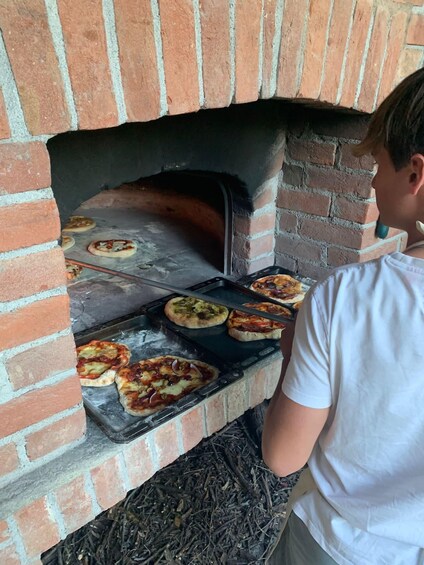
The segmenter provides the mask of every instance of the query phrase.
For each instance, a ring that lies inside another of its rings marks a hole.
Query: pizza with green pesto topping
[[[165,313],[168,318],[177,325],[192,329],[205,328],[219,325],[225,322],[228,316],[229,312],[227,308],[198,299],[191,297],[177,297],[168,301],[165,306]]]

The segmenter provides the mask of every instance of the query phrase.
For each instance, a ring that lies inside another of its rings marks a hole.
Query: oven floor
[[[106,208],[88,209],[84,208],[75,210],[74,215],[83,215],[93,218],[96,222],[96,227],[90,231],[70,234],[77,243],[65,253],[65,257],[164,282],[184,288],[216,276],[223,276],[220,270],[223,261],[219,244],[210,238],[206,233],[194,226],[175,219],[131,209],[120,209]],[[68,290],[71,301],[72,328],[74,333],[87,329],[136,311],[140,306],[164,296],[169,292],[149,286],[139,284],[84,268],[80,278],[68,284]],[[87,247],[91,241],[102,239],[131,239],[137,241],[138,247],[137,253],[129,258],[107,258],[94,256],[87,251]]]
[[[44,565],[64,564],[107,565],[114,563],[154,565],[167,564],[203,565],[208,564],[245,565],[263,563],[278,534],[288,496],[299,474],[280,479],[266,468],[260,457],[257,442],[257,434],[248,430],[250,411],[246,415],[230,424],[220,432],[202,442],[188,453],[157,473],[146,483],[133,491],[120,503],[68,537],[41,557]]]

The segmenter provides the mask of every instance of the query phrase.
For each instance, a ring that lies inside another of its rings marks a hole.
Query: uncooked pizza
[[[88,343],[77,348],[77,372],[80,378],[81,385],[96,387],[111,385],[115,379],[116,371],[126,366],[129,362],[131,354],[129,348],[124,344],[107,341],[93,340]]]
[[[215,380],[219,373],[218,369],[204,362],[171,355],[164,355],[159,357],[142,360],[121,369],[117,373],[115,380],[119,393],[121,403],[127,413],[136,416],[145,416],[159,411],[195,390]]]
[[[231,337],[243,342],[254,341],[264,339],[279,339],[286,326],[283,322],[282,323],[264,318],[259,315],[248,314],[237,310],[233,310],[230,315],[227,321],[228,332]],[[260,303],[246,303],[244,306],[264,312],[292,319],[292,314],[288,308],[267,302]]]
[[[266,296],[283,303],[291,304],[299,302],[304,298],[305,293],[301,282],[287,274],[276,274],[259,278],[252,283],[250,288],[255,291]]]
[[[67,222],[65,226],[62,231],[71,232],[84,232],[93,229],[96,225],[95,221],[91,218],[83,216],[71,216]]]
[[[67,276],[67,279],[70,281],[77,279],[81,274],[82,270],[83,272],[83,267],[72,263],[67,260],[65,260]]]
[[[111,239],[109,240],[100,240],[91,242],[88,247],[88,251],[94,255],[106,257],[129,257],[136,253],[137,249],[137,243],[131,240],[121,239]]]
[[[227,319],[229,312],[227,308],[198,299],[191,297],[176,297],[167,302],[164,310],[167,317],[177,325],[193,329],[210,327],[222,324]]]
[[[64,252],[65,251],[69,249],[75,245],[75,240],[72,236],[66,235],[62,235],[61,242],[61,246]]]

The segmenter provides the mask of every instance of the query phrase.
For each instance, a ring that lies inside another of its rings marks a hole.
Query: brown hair
[[[366,135],[362,142],[353,148],[352,153],[358,157],[371,153],[382,147],[387,149],[395,169],[399,170],[407,164],[414,153],[424,154],[424,67],[406,77],[381,104],[371,118]]]

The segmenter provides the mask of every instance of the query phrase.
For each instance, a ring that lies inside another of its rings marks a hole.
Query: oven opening
[[[95,228],[82,232],[63,232],[63,236],[71,236],[75,242],[65,253],[65,257],[104,268],[184,288],[213,277],[231,274],[232,223],[231,218],[232,199],[226,184],[218,178],[197,173],[179,173],[160,174],[122,185],[114,189],[103,191],[81,204],[72,214],[92,219],[95,223]],[[71,301],[71,315],[74,333],[136,311],[145,304],[166,295],[169,291],[84,267],[76,279],[68,281],[68,290]],[[135,254],[128,257],[106,257],[93,255],[89,250],[92,241],[131,240],[137,247]]]
[[[280,147],[283,143],[281,128],[275,125],[281,121],[282,110],[274,103],[257,104],[162,119],[152,123],[125,124],[116,128],[60,134],[50,139],[47,145],[51,160],[52,189],[59,209],[62,230],[72,215],[92,218],[96,227],[82,232],[64,231],[62,235],[71,236],[75,243],[65,251],[65,258],[173,285],[178,288],[186,288],[214,277],[245,274],[253,251],[273,256],[273,239],[271,222],[266,227],[268,233],[251,244],[249,229],[255,195],[263,187],[281,157]],[[68,281],[73,332],[78,333],[136,311],[142,306],[171,292],[85,267],[77,278]],[[92,254],[88,248],[93,241],[116,240],[133,240],[138,248],[133,256],[111,258]]]
[[[132,173],[122,169],[120,174],[102,169],[101,174],[96,175],[96,155],[91,147],[87,149],[91,158],[82,158],[80,154],[71,159],[73,142],[70,136],[58,136],[49,147],[52,164],[52,187],[61,214],[62,244],[71,245],[65,251],[65,258],[183,288],[217,276],[232,275],[233,201],[230,185],[236,182],[227,175],[200,171],[171,171],[143,177],[125,183]],[[169,294],[166,290],[84,267],[75,278],[68,280],[73,333],[77,333],[137,311],[143,305]],[[135,243],[137,250],[133,255],[126,257],[107,257],[94,255],[89,250],[91,242],[128,239]],[[71,216],[80,216],[94,220],[94,227],[82,232],[65,230]],[[86,173],[84,182],[78,182],[82,168]],[[70,267],[68,277],[74,276],[75,270]]]

